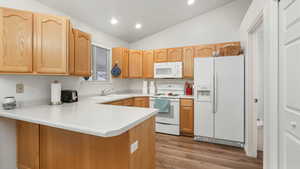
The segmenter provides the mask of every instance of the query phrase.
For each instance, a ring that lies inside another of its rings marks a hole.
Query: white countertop
[[[111,96],[100,96],[81,99],[79,102],[54,106],[46,105],[27,106],[13,110],[0,110],[0,117],[4,117],[12,119],[25,121],[38,124],[87,134],[104,137],[110,137],[119,135],[125,132],[146,120],[155,115],[159,111],[156,109],[120,106],[106,105],[100,103],[108,102],[127,98],[134,97],[133,95],[113,95]]]
[[[80,98],[78,103],[66,103],[62,105],[53,106],[47,105],[36,105],[26,106],[12,110],[0,110],[0,117],[4,117],[12,119],[25,121],[38,124],[87,134],[104,137],[110,137],[119,135],[125,132],[146,120],[155,115],[159,111],[156,109],[120,106],[106,105],[100,103],[104,103],[135,97],[152,96],[147,94],[124,94],[120,95],[114,94],[113,95],[103,96],[96,96],[85,98]],[[193,96],[180,96],[180,98],[193,98]]]

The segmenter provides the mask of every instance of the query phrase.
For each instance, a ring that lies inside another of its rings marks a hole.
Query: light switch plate
[[[138,141],[136,141],[132,144],[131,145],[131,149],[130,147],[131,151],[131,155],[132,154],[136,151],[137,151],[138,147]]]
[[[16,93],[20,93],[18,94],[23,93],[24,93],[24,84],[20,83],[19,83],[17,84],[16,85]]]

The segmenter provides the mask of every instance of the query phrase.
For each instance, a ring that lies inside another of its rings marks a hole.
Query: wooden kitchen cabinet
[[[154,76],[154,51],[152,50],[147,50],[143,51],[143,77],[146,78],[153,78]]]
[[[189,136],[193,136],[194,134],[194,108],[193,99],[181,99],[180,104],[180,131],[181,135]]]
[[[167,62],[168,60],[168,53],[167,49],[156,49],[158,50],[154,50],[154,58],[155,62]]]
[[[128,99],[126,99],[123,101],[123,105],[126,106],[134,106],[134,99],[132,98]]]
[[[149,107],[149,97],[135,97],[134,100],[134,106],[137,107]]]
[[[90,77],[91,75],[91,36],[88,34],[79,30],[76,29],[74,30],[75,34],[75,38],[74,36],[75,44],[74,71],[74,75],[86,77]]]
[[[143,76],[143,60],[142,51],[140,50],[129,50],[129,78],[142,78]]]
[[[214,45],[198,45],[200,46],[195,46],[194,49],[195,54],[194,57],[213,57],[216,51],[216,46]]]
[[[33,51],[32,53],[33,47],[33,13],[30,12],[11,9],[4,8],[0,8],[0,39],[1,37],[0,46],[1,50],[0,51],[0,73],[31,73],[33,70]]]
[[[17,121],[17,163],[18,169],[40,169],[39,152],[40,154],[39,145],[39,125],[31,123],[21,121]]]
[[[193,78],[194,76],[194,48],[192,47],[184,47],[183,50],[183,77],[186,78]]]
[[[68,74],[68,62],[69,28],[69,20],[65,17],[54,16],[50,15],[38,14],[34,14],[34,36],[35,40],[34,47],[34,52],[35,72],[41,74]]]
[[[68,65],[69,73],[70,75],[74,75],[75,73],[75,28],[74,30],[72,26],[70,23],[69,34],[69,67]]]
[[[115,78],[123,78],[121,79],[128,78],[129,76],[129,49],[120,47],[116,48],[113,48],[112,51],[112,67],[115,67],[113,66],[118,65],[121,70],[121,75],[117,77],[112,77]]]
[[[182,52],[182,48],[170,48],[166,51],[168,51],[168,55],[167,59],[168,57],[168,62],[180,62],[182,61],[182,57],[183,53]]]

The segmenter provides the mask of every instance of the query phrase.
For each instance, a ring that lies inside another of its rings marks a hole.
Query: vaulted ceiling
[[[193,17],[197,16],[224,5],[233,1],[234,0],[195,0],[194,5],[187,5],[187,0],[37,0],[48,6],[61,11],[90,25],[102,31],[129,42],[133,42],[155,33]],[[117,19],[119,23],[113,25],[109,22],[113,17]],[[140,30],[135,28],[136,23],[142,24],[142,28]]]

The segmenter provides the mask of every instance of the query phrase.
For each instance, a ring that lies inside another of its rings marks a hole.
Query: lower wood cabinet
[[[155,117],[152,117],[137,126],[118,136],[110,137],[99,137],[80,133],[56,128],[35,124],[19,121],[17,123],[17,128],[18,132],[17,137],[17,142],[18,150],[17,154],[18,158],[17,164],[19,169],[155,169]],[[134,151],[131,150],[132,144],[138,144],[138,149]]]
[[[138,97],[134,98],[134,106],[137,107],[149,107],[149,97]]]
[[[194,108],[193,99],[181,99],[180,102],[180,131],[181,135],[189,136],[193,136],[194,134]]]
[[[17,163],[18,169],[39,169],[40,167],[39,154],[40,153],[39,146],[39,131],[40,133],[39,125],[36,124],[19,121],[17,121]]]
[[[134,99],[132,98],[128,99],[126,99],[123,101],[123,105],[126,106],[134,106]]]
[[[126,106],[143,107],[147,107],[145,108],[149,107],[149,97],[136,97],[132,98],[121,100],[105,103],[106,104],[113,105]]]

